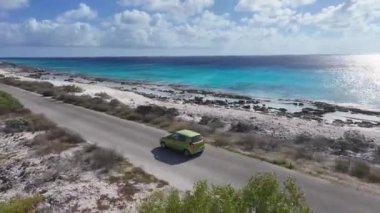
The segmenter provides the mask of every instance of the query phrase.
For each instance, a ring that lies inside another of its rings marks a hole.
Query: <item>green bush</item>
[[[360,178],[364,178],[369,176],[370,172],[370,167],[368,163],[367,162],[356,160],[358,161],[353,161],[352,167],[350,171],[350,174],[353,176]]]
[[[368,179],[371,182],[376,183],[380,183],[380,167],[372,166],[370,169],[370,173]]]
[[[27,130],[29,125],[30,125],[28,121],[23,118],[17,118],[15,119],[6,120],[5,122],[5,125],[4,132],[7,133],[23,132],[23,131]]]
[[[83,89],[75,85],[63,85],[65,86],[61,86],[57,88],[67,93],[78,93],[83,92]]]
[[[252,212],[260,213],[269,212],[294,212],[301,213],[312,212],[307,205],[303,194],[293,179],[289,179],[284,182],[284,187],[281,187],[274,175],[270,174],[260,174],[250,179],[247,185],[238,190],[229,185],[225,186],[209,186],[205,181],[196,183],[193,190],[187,192],[184,196],[180,196],[177,190],[173,190],[167,195],[161,192],[155,192],[140,205],[139,212],[144,213],[172,213],[176,212],[187,213],[205,213],[222,212],[229,213]]]
[[[1,91],[0,92],[0,115],[3,115],[8,113],[20,111],[23,107],[20,103],[19,101],[14,98],[9,94],[5,92]]]
[[[0,80],[1,82],[12,86],[18,87],[23,89],[41,94],[45,96],[51,96],[55,93],[55,89],[54,85],[48,82],[42,81],[22,81],[15,78],[9,77],[1,79]]]
[[[4,202],[0,202],[0,212],[9,213],[30,213],[35,212],[35,210],[38,204],[42,202],[44,199],[43,197],[39,195],[34,195],[36,196],[27,197],[23,198],[19,197],[12,198],[10,201]]]

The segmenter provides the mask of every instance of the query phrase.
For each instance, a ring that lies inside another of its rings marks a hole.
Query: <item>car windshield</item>
[[[195,143],[200,141],[204,138],[200,135],[196,136],[192,138],[192,142]]]

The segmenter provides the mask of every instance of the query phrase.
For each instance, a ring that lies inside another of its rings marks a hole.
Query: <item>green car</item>
[[[169,148],[181,151],[182,152],[187,156],[191,156],[202,152],[205,148],[205,144],[203,138],[199,133],[189,130],[180,130],[162,138],[161,137],[160,143],[161,147],[165,148]]]

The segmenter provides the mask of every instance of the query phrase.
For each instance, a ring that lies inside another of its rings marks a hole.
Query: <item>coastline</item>
[[[357,130],[373,140],[376,144],[380,144],[380,111],[370,111],[357,108],[346,107],[317,101],[283,99],[275,100],[254,98],[249,96],[230,93],[223,93],[219,91],[205,90],[179,85],[165,85],[148,82],[128,80],[117,80],[65,73],[2,62],[0,66],[0,73],[6,77],[13,77],[29,81],[47,81],[56,86],[69,85],[75,84],[85,90],[80,94],[94,97],[99,93],[106,93],[115,99],[134,108],[140,105],[153,104],[178,109],[180,113],[179,118],[188,121],[199,122],[203,116],[215,117],[229,124],[240,122],[254,123],[254,126],[261,127],[256,130],[257,134],[269,135],[291,141],[299,135],[307,133],[313,136],[324,136],[330,138],[339,138],[348,130]]]
[[[101,94],[109,96],[109,100],[116,99],[130,107],[135,108],[142,105],[156,105],[164,107],[177,109],[179,114],[176,118],[183,121],[205,125],[211,125],[209,121],[215,119],[224,124],[218,131],[219,136],[228,136],[227,139],[235,140],[234,136],[244,137],[253,134],[257,136],[275,138],[280,145],[280,150],[265,152],[255,150],[254,154],[245,151],[239,143],[234,147],[224,147],[230,150],[278,164],[289,167],[295,163],[298,170],[333,181],[339,182],[372,192],[379,193],[378,185],[364,183],[348,175],[335,173],[326,168],[331,168],[334,161],[339,154],[335,153],[334,143],[346,137],[347,132],[358,132],[366,139],[359,152],[349,151],[342,156],[366,161],[375,165],[380,163],[378,152],[380,145],[380,122],[367,120],[362,118],[367,116],[379,118],[378,112],[369,111],[332,105],[327,103],[301,100],[282,100],[285,108],[268,106],[274,101],[257,99],[247,96],[235,95],[178,86],[173,86],[127,81],[113,81],[102,78],[56,73],[35,68],[13,65],[0,65],[0,73],[6,77],[17,78],[24,81],[47,81],[55,86],[70,85],[76,85],[84,90],[76,95],[88,95],[92,97],[97,97]],[[304,155],[312,154],[308,157],[323,159],[318,161],[294,158],[289,165],[288,157],[305,148]],[[330,122],[323,117],[339,112],[344,114]],[[231,129],[248,125],[247,132],[235,132]],[[360,116],[356,119],[342,119],[348,113],[352,116]],[[300,145],[295,141],[306,136],[306,142]],[[323,143],[317,144],[319,138],[323,138]],[[286,159],[284,164],[279,160]],[[293,109],[298,109],[294,112],[289,112]]]
[[[297,117],[312,120],[329,124],[333,124],[335,120],[338,125],[352,125],[356,124],[360,127],[380,127],[380,109],[370,108],[372,107],[350,103],[334,103],[327,101],[320,100],[290,99],[262,98],[215,89],[209,89],[199,88],[192,86],[176,84],[167,84],[137,80],[122,80],[99,77],[94,77],[81,74],[75,74],[58,71],[53,71],[5,62],[0,62],[0,67],[4,69],[0,72],[3,74],[15,73],[15,77],[25,77],[26,79],[51,81],[56,85],[76,83],[77,84],[97,85],[101,87],[109,87],[120,91],[131,92],[161,102],[167,102],[178,103],[182,101],[184,104],[207,105],[211,105],[228,109],[233,109],[274,114],[278,116]],[[361,124],[360,125],[360,121],[365,121]]]

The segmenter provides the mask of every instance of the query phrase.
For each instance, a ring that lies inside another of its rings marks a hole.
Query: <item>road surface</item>
[[[281,181],[289,176],[295,177],[298,183],[304,192],[308,203],[314,212],[333,213],[339,212],[346,213],[380,213],[380,197],[336,184],[291,170],[237,154],[221,149],[208,146],[202,156],[190,160],[177,153],[158,148],[159,144],[159,138],[168,133],[164,131],[136,123],[119,119],[108,115],[52,100],[24,90],[0,84],[0,89],[13,95],[26,107],[36,113],[42,113],[59,125],[80,133],[85,139],[104,147],[112,148],[125,155],[131,163],[142,168],[149,173],[154,175],[158,178],[168,181],[171,185],[180,189],[190,189],[195,181],[206,179],[213,184],[231,184],[235,186],[241,186],[246,183],[251,176],[258,172],[275,172]]]

